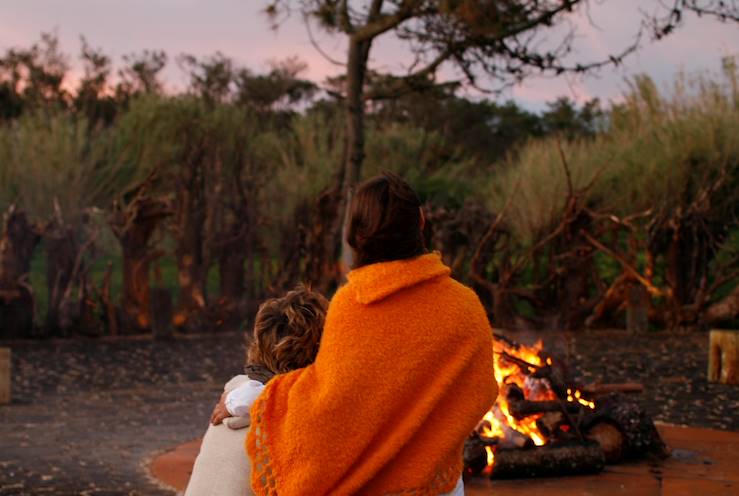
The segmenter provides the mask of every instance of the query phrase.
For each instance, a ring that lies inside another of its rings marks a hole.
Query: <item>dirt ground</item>
[[[0,495],[38,494],[133,495],[172,494],[151,481],[145,469],[147,461],[162,450],[203,435],[211,409],[226,379],[239,372],[243,358],[243,338],[237,334],[211,336],[181,337],[167,342],[148,339],[80,340],[0,343],[12,347],[13,404],[0,407]],[[573,334],[549,333],[544,336],[547,348],[568,365],[571,374],[580,382],[642,382],[647,389],[639,398],[644,406],[658,421],[739,432],[739,388],[706,383],[707,334],[673,335],[659,332],[637,338],[615,331]],[[519,336],[525,342],[537,336]]]

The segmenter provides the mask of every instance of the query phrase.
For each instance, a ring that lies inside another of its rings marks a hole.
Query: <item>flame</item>
[[[569,402],[577,402],[592,409],[596,408],[595,407],[595,403],[591,401],[586,400],[581,397],[581,392],[578,390],[576,390],[573,395],[571,388],[566,391],[568,395],[567,400]]]
[[[487,453],[487,465],[488,467],[492,467],[494,463],[494,452],[491,446],[486,446],[485,449]]]
[[[540,340],[532,346],[514,345],[496,340],[494,347],[495,354],[494,365],[494,376],[502,392],[505,386],[514,384],[522,390],[526,399],[533,401],[544,401],[557,400],[557,396],[544,378],[540,379],[530,376],[540,368],[554,365],[551,357],[542,357],[543,342]],[[538,420],[542,418],[544,414],[535,414],[517,420],[510,412],[506,394],[499,394],[495,404],[485,415],[478,425],[477,431],[480,436],[493,444],[502,442],[515,431],[527,438],[537,446],[542,446],[548,442],[547,437],[537,424]],[[567,401],[579,403],[590,408],[595,408],[595,403],[582,397],[581,391],[567,389]],[[495,461],[495,447],[486,444],[487,464],[486,472],[490,472]]]

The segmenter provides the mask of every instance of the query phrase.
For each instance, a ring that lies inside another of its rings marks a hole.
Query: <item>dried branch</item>
[[[568,189],[568,193],[569,197],[574,197],[574,191],[571,173],[565,154],[562,147],[561,140],[557,138],[556,142],[562,165],[566,177]]]
[[[665,295],[664,291],[654,285],[646,278],[631,264],[626,260],[624,256],[616,252],[593,237],[586,230],[581,230],[580,234],[597,249],[612,257],[612,258],[620,263],[624,269],[638,281],[654,296],[660,297]]]
[[[380,14],[382,4],[382,0],[374,0],[371,8],[370,17],[370,22],[361,28],[354,31],[351,36],[355,42],[363,42],[370,41],[388,31],[393,29],[405,21],[413,17],[416,8],[423,4],[423,0],[402,0],[398,8],[394,13],[384,15]]]
[[[311,27],[309,15],[304,14],[304,23],[309,40],[312,45],[321,56],[330,63],[337,66],[344,67],[346,66],[346,64],[335,59],[328,54],[320,45],[315,38]]]

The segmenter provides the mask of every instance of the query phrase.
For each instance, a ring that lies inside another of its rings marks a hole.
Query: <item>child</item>
[[[304,367],[313,362],[317,353],[328,302],[322,295],[303,286],[299,286],[282,297],[267,300],[260,306],[255,319],[253,335],[247,353],[245,375],[236,376],[225,385],[223,395],[213,411],[211,422],[202,442],[185,495],[190,496],[212,496],[250,495],[250,465],[244,446],[249,424],[248,412],[266,383],[273,375]]]

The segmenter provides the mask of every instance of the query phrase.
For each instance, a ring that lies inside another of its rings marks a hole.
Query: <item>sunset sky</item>
[[[310,65],[306,77],[318,81],[341,70],[324,59],[310,43],[302,20],[296,16],[288,20],[276,31],[271,30],[267,19],[261,12],[266,2],[260,0],[3,0],[0,4],[0,50],[32,44],[42,31],[56,31],[66,52],[70,54],[73,70],[80,70],[76,58],[80,46],[79,37],[83,34],[92,45],[101,48],[118,62],[122,55],[147,49],[164,49],[171,57],[165,76],[169,89],[183,88],[184,80],[173,58],[180,53],[207,55],[219,50],[239,63],[257,71],[267,69],[268,61],[296,55]],[[584,78],[532,79],[504,94],[503,98],[512,98],[530,108],[537,109],[561,94],[580,101],[597,96],[603,100],[617,99],[623,90],[625,77],[647,72],[661,85],[667,84],[678,71],[719,70],[721,57],[739,54],[739,30],[735,24],[726,24],[690,16],[681,31],[666,40],[645,46],[621,67],[602,71],[597,75]],[[629,43],[637,29],[640,18],[639,9],[655,5],[655,0],[599,0],[591,3],[588,16],[583,12],[572,18],[580,34],[577,44],[578,60],[592,60],[615,52]],[[410,59],[398,41],[386,36],[373,49],[371,66],[387,70],[401,70]],[[344,40],[317,34],[324,49],[338,59],[343,60]]]

